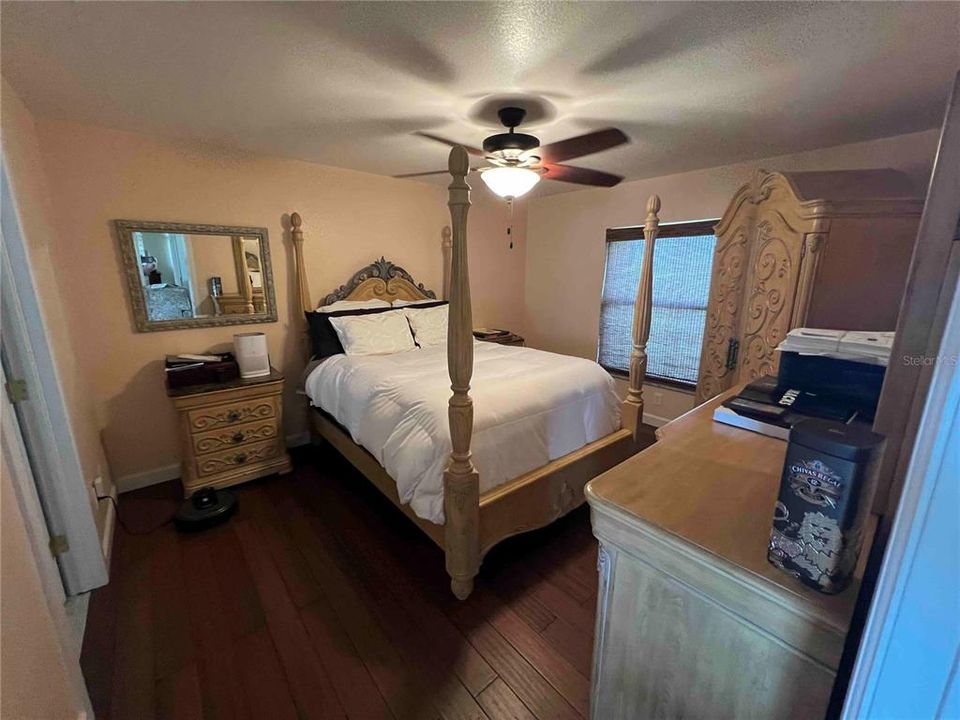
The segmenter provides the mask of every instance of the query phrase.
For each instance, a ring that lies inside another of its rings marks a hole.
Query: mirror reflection
[[[136,286],[130,281],[133,306],[139,329],[149,330],[275,320],[269,277],[269,258],[266,242],[266,231],[258,228],[216,228],[226,232],[196,231],[210,226],[179,226],[174,224],[144,223],[142,228],[129,221],[117,221],[125,258],[128,263],[128,280],[132,280],[131,271],[136,275]]]

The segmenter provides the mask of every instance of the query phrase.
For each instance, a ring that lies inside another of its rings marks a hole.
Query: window
[[[696,386],[709,292],[713,255],[716,239],[712,233],[716,220],[662,224],[654,249],[653,306],[650,337],[647,345],[648,361],[646,377]],[[607,229],[607,252],[601,307],[598,362],[609,371],[629,373],[634,307],[645,245],[642,227]]]

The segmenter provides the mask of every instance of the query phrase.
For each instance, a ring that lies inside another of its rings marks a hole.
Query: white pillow
[[[347,355],[377,355],[401,352],[416,349],[407,319],[403,311],[371,314],[337,317],[331,317],[330,321]]]
[[[399,299],[392,302],[392,307],[396,308],[401,307],[434,303],[439,302],[435,299],[427,299],[412,301]]]
[[[411,327],[417,344],[422,347],[446,344],[449,312],[449,305],[443,305],[429,308],[408,308],[404,311]]]
[[[326,305],[318,307],[317,311],[326,313],[335,311],[365,309],[384,308],[390,307],[390,303],[384,300],[378,299],[371,299],[369,300],[342,300]]]

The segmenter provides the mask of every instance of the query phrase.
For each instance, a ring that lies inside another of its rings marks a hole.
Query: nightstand
[[[483,338],[477,338],[478,340],[495,343],[503,345],[524,346],[525,340],[523,337],[511,332],[509,333],[510,334]]]
[[[179,414],[182,452],[182,483],[187,496],[204,487],[222,488],[275,473],[288,473],[292,468],[282,431],[282,405],[283,375],[272,368],[269,376],[245,380],[239,379],[221,383],[173,389],[167,392]]]

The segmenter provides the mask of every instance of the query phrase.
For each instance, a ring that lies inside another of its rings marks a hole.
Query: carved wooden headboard
[[[390,302],[397,300],[413,301],[427,299],[435,299],[436,295],[433,291],[426,289],[422,283],[417,283],[405,269],[382,257],[354,273],[348,282],[323,298],[320,305],[327,305],[342,300],[359,300],[380,299]]]
[[[421,283],[417,283],[405,269],[382,257],[354,273],[346,283],[327,295],[316,306],[311,300],[303,253],[304,240],[301,216],[297,213],[291,213],[291,238],[293,242],[295,266],[295,280],[301,313],[312,311],[319,305],[327,305],[340,300],[357,300],[382,299],[388,302],[395,300],[405,300],[412,301],[436,298],[436,294]],[[445,227],[442,232],[441,247],[443,262],[443,296],[446,300],[449,296],[451,250],[452,244],[450,227]]]

